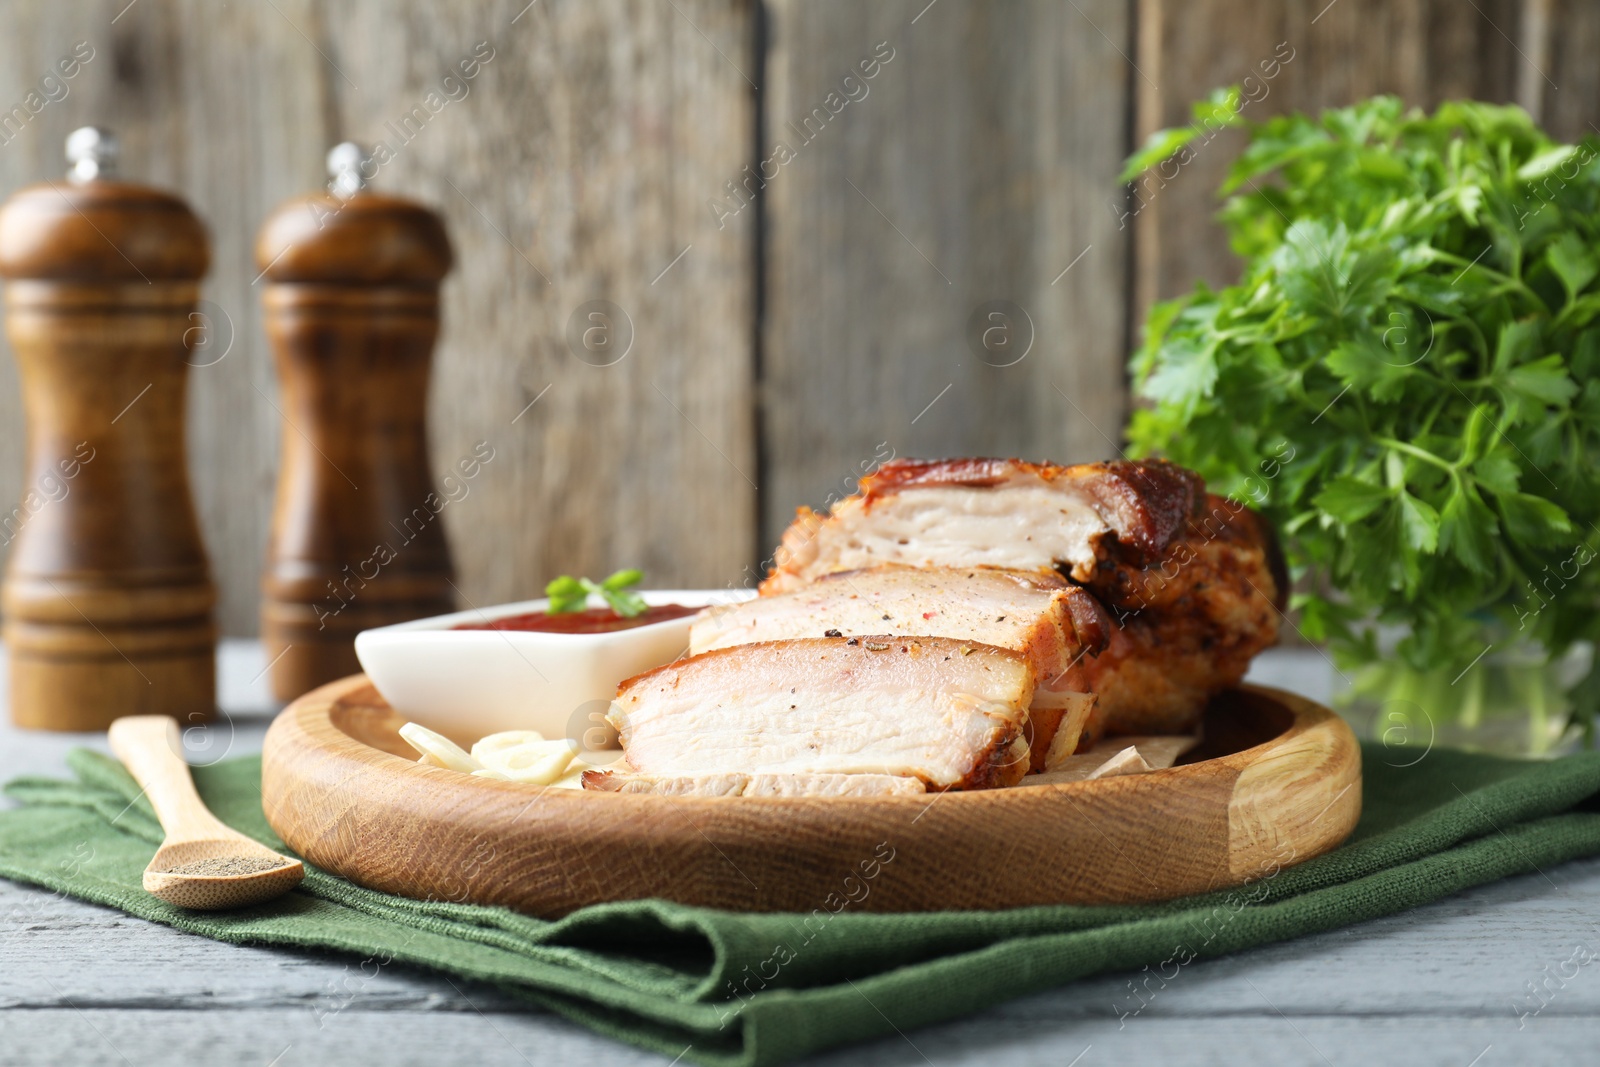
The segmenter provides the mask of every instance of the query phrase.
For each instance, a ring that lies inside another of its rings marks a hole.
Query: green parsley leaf
[[[1493,538],[1498,525],[1496,517],[1473,488],[1456,486],[1439,516],[1439,553],[1453,555],[1470,570],[1481,575],[1491,575],[1495,549]]]
[[[1552,355],[1514,367],[1503,376],[1503,387],[1508,396],[1508,407],[1512,422],[1522,422],[1542,417],[1548,407],[1565,405],[1578,391],[1579,386],[1568,377],[1566,360],[1561,354]]]
[[[631,588],[643,581],[643,572],[637,569],[626,569],[615,572],[599,583],[588,578],[563,575],[549,581],[545,590],[549,603],[546,610],[548,614],[562,614],[586,610],[590,595],[598,596],[617,614],[626,617],[634,617],[644,612],[648,606],[641,596]]]
[[[587,607],[588,590],[581,580],[565,574],[550,581],[544,590],[550,601],[546,610],[548,614],[564,614],[583,610]]]
[[[1400,508],[1402,534],[1405,547],[1427,554],[1432,554],[1437,548],[1440,526],[1440,514],[1426,501],[1403,490],[1398,497]]]
[[[1517,492],[1520,478],[1520,471],[1517,464],[1507,452],[1494,452],[1476,461],[1471,468],[1474,476],[1481,485],[1497,495],[1511,494]]]
[[[1316,506],[1340,522],[1349,525],[1359,522],[1390,501],[1393,497],[1389,490],[1349,476],[1337,476],[1313,499]]]
[[[1182,410],[1191,411],[1212,394],[1219,372],[1213,349],[1190,346],[1174,345],[1169,349],[1167,358],[1159,368],[1145,380],[1141,393],[1148,398],[1176,406]]]
[[[1149,170],[1177,155],[1200,135],[1193,129],[1187,128],[1162,130],[1151,136],[1142,147],[1128,159],[1119,178],[1123,183],[1133,181]]]
[[[1546,259],[1552,269],[1560,279],[1567,292],[1569,300],[1574,299],[1600,272],[1595,256],[1576,233],[1566,232],[1552,242],[1546,255]]]
[[[1528,546],[1539,547],[1566,543],[1566,535],[1572,532],[1570,517],[1558,504],[1540,497],[1524,493],[1514,493],[1500,499],[1507,535]]]
[[[1388,403],[1398,400],[1404,391],[1410,371],[1394,354],[1368,338],[1342,343],[1327,356],[1326,365],[1343,383],[1365,391],[1375,402]]]
[[[1497,339],[1493,368],[1497,374],[1503,374],[1511,368],[1532,359],[1539,345],[1541,328],[1537,320],[1531,318],[1507,324]]]
[[[615,572],[598,584],[586,582],[590,591],[600,596],[616,613],[625,617],[632,617],[643,613],[649,607],[638,593],[629,588],[638,584],[643,580],[643,572],[637,569],[626,569]]]
[[[643,572],[636,568],[618,570],[599,583],[602,588],[613,591],[620,590],[639,584],[643,579]]]

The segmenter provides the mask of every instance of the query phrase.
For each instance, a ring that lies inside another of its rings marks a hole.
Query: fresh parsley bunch
[[[1150,403],[1134,413],[1128,433],[1134,452],[1165,455],[1204,474],[1213,488],[1262,509],[1277,524],[1302,593],[1293,598],[1306,637],[1330,643],[1346,669],[1379,663],[1378,624],[1404,632],[1394,652],[1416,692],[1420,677],[1441,689],[1485,648],[1531,647],[1549,660],[1600,634],[1600,472],[1600,167],[1596,143],[1556,144],[1518,108],[1452,101],[1429,115],[1384,96],[1312,117],[1294,114],[1256,123],[1241,119],[1233,89],[1196,106],[1194,126],[1159,133],[1127,163],[1124,180],[1190,152],[1220,126],[1243,127],[1250,141],[1226,177],[1221,217],[1245,266],[1239,284],[1215,291],[1206,287],[1152,308],[1133,368],[1138,395]],[[1593,672],[1567,695],[1572,714],[1592,739],[1600,676]]]

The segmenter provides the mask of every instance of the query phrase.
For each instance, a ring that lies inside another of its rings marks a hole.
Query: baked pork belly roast
[[[1031,767],[1025,729],[1034,688],[1033,671],[1022,655],[1009,650],[948,638],[864,636],[791,640],[731,646],[681,660],[624,681],[607,717],[620,736],[629,769],[654,779],[736,775],[873,775],[915,778],[930,790],[987,788],[1015,784]]]
[[[783,537],[775,565],[761,588],[762,596],[789,595],[831,574],[890,564],[922,568],[993,568],[1063,577],[1094,594],[1110,614],[1107,648],[1084,662],[1081,683],[1098,696],[1085,743],[1103,732],[1137,734],[1184,732],[1193,729],[1208,699],[1241,680],[1255,654],[1275,642],[1287,581],[1275,540],[1261,517],[1233,501],[1206,493],[1201,477],[1164,461],[1119,461],[1062,466],[997,459],[958,459],[937,461],[894,460],[862,480],[859,492],[821,515],[803,507]]]
[[[613,770],[584,772],[586,790],[688,796],[880,796],[1015,785],[1031,771],[1054,770],[1106,734],[1189,734],[1212,696],[1241,680],[1255,654],[1275,641],[1287,581],[1272,533],[1253,511],[1207,492],[1198,475],[1161,461],[1124,461],[1067,466],[975,459],[891,462],[861,481],[860,492],[822,514],[801,508],[755,600],[708,608],[694,620],[688,657],[624,681],[607,717],[619,732],[626,759]]]

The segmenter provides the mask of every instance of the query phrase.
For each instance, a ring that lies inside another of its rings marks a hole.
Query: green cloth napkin
[[[361,888],[309,866],[302,888],[268,905],[231,913],[188,913],[143,894],[139,880],[161,834],[148,804],[118,763],[83,749],[70,755],[75,782],[22,777],[5,788],[23,807],[0,812],[0,874],[219,940],[337,950],[378,965],[394,960],[501,985],[600,1033],[674,1056],[722,1066],[778,1063],[809,1052],[945,1020],[1098,972],[1142,968],[1168,978],[1185,963],[1400,911],[1485,882],[1600,853],[1600,807],[1586,802],[1600,792],[1600,752],[1545,762],[1516,762],[1435,749],[1410,767],[1411,750],[1364,749],[1363,821],[1349,842],[1326,856],[1266,875],[1248,887],[1157,905],[886,915],[843,909],[804,915],[727,913],[652,900],[592,907],[551,923],[496,908],[410,900]],[[273,847],[282,848],[260,810],[258,757],[194,769],[200,793],[221,819]]]

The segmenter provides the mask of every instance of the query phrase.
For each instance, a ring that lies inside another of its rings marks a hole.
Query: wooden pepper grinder
[[[3,588],[4,638],[9,651],[12,718],[19,726],[64,730],[104,729],[119,715],[170,714],[182,723],[209,719],[215,710],[214,595],[187,477],[184,421],[188,363],[185,343],[209,257],[206,230],[181,199],[153,188],[115,180],[116,140],[105,131],[86,126],[67,138],[70,179],[25,186],[0,207],[0,275],[5,278],[6,327],[20,370],[27,425],[26,479],[21,504],[0,519],[0,539],[13,543]]]
[[[275,696],[287,701],[318,685],[359,671],[352,640],[359,630],[454,610],[451,562],[428,461],[426,406],[432,351],[439,327],[439,284],[453,263],[450,244],[439,216],[414,202],[368,191],[360,171],[365,159],[359,146],[346,142],[328,153],[329,191],[284,203],[264,224],[255,247],[259,266],[269,282],[264,291],[265,324],[275,352],[282,398],[282,458],[264,591],[262,630]]]

